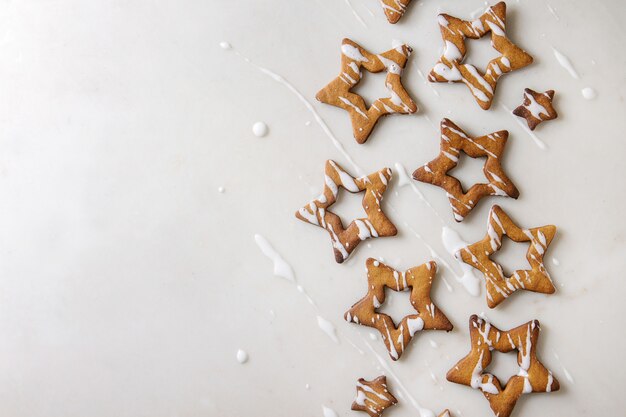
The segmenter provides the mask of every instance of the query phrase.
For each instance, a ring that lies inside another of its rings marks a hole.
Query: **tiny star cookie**
[[[368,293],[347,311],[344,316],[345,320],[377,329],[380,333],[391,358],[395,361],[399,359],[416,332],[423,330],[452,330],[453,326],[441,310],[437,308],[430,298],[430,290],[437,271],[437,264],[432,261],[410,269],[404,272],[400,272],[370,257],[366,262],[368,285]],[[410,301],[417,314],[411,314],[404,317],[397,326],[390,316],[377,311],[385,301],[385,288],[400,292],[405,291],[410,291]]]
[[[439,14],[438,19],[440,29],[445,45],[443,54],[430,73],[428,78],[432,82],[462,82],[466,84],[480,106],[485,110],[490,108],[494,95],[497,82],[502,75],[524,67],[532,63],[534,58],[511,42],[506,36],[505,30],[506,12],[506,6],[505,2],[500,2],[488,8],[484,14],[474,21],[467,21],[445,14]],[[483,74],[473,65],[462,63],[466,55],[465,39],[479,39],[491,31],[491,39],[492,47],[501,54],[489,62],[485,73]]]
[[[541,122],[556,119],[558,115],[552,104],[553,99],[555,94],[555,90],[549,90],[542,93],[535,92],[534,90],[527,88],[524,91],[524,102],[512,112],[517,116],[525,119],[530,130],[534,130]]]
[[[355,139],[360,145],[366,141],[381,116],[394,113],[405,114],[417,112],[417,106],[401,83],[401,74],[412,51],[408,45],[399,45],[390,50],[379,55],[370,53],[356,43],[348,39],[344,39],[341,48],[341,74],[317,93],[316,98],[320,101],[346,110],[350,115]],[[383,71],[387,72],[385,85],[391,97],[377,99],[368,109],[363,98],[350,90],[358,84],[362,77],[361,67],[374,74]]]
[[[393,24],[397,23],[404,14],[408,5],[412,0],[380,0],[382,6],[386,16],[389,23]]]
[[[500,330],[483,319],[473,314],[470,318],[470,331],[471,349],[468,355],[459,361],[447,374],[447,379],[451,382],[469,386],[482,392],[489,402],[491,409],[497,417],[509,417],[518,399],[524,394],[535,392],[549,392],[559,390],[560,386],[558,381],[552,374],[538,359],[536,353],[536,348],[540,332],[539,322],[534,320],[507,331]],[[512,375],[503,387],[497,377],[483,371],[491,364],[493,350],[504,353],[516,350],[519,369],[517,375]]]
[[[519,289],[548,294],[554,293],[556,289],[544,264],[543,257],[556,233],[556,226],[550,225],[526,229],[519,228],[499,206],[494,205],[490,211],[489,215],[487,235],[480,241],[459,250],[456,255],[461,260],[482,272],[486,281],[487,303],[490,308],[494,308],[514,292]],[[502,239],[505,235],[515,242],[530,242],[526,257],[531,269],[515,271],[511,277],[505,277],[502,266],[489,258],[502,247]]]
[[[398,403],[397,399],[389,392],[387,385],[386,376],[380,376],[370,382],[362,378],[358,380],[356,389],[357,393],[354,401],[350,409],[357,411],[362,411],[366,412],[372,417],[380,417],[385,409]]]
[[[413,178],[419,181],[433,184],[442,188],[446,191],[452,208],[454,217],[457,222],[462,221],[476,205],[481,198],[488,196],[508,196],[516,199],[519,195],[519,191],[503,171],[500,160],[502,154],[508,138],[508,131],[504,130],[477,137],[470,137],[459,127],[448,119],[443,119],[441,123],[441,131],[440,154],[430,162],[414,171]],[[466,155],[473,158],[486,157],[483,171],[488,183],[479,183],[472,185],[465,193],[459,180],[447,173],[457,166],[461,151]]]
[[[296,217],[303,221],[326,229],[330,235],[336,261],[340,263],[344,262],[361,241],[371,238],[393,236],[397,234],[397,229],[382,211],[381,206],[383,195],[392,176],[392,169],[386,168],[364,177],[354,178],[333,161],[329,159],[325,166],[325,182],[323,193],[296,212]],[[339,187],[343,188],[352,193],[364,192],[362,203],[367,217],[353,220],[345,229],[340,218],[328,209],[337,199]]]

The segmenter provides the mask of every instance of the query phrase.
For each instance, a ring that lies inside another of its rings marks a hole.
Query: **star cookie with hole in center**
[[[386,168],[364,177],[355,178],[350,175],[334,161],[328,160],[325,166],[325,184],[322,194],[297,211],[295,216],[303,221],[326,229],[330,235],[333,247],[335,259],[338,263],[344,262],[361,241],[371,238],[393,236],[397,234],[397,230],[393,223],[388,219],[382,210],[381,205],[384,193],[392,176],[392,169]],[[365,218],[354,219],[345,229],[339,216],[329,210],[330,206],[336,202],[338,196],[339,188],[343,188],[352,193],[364,192],[362,204],[366,214]]]
[[[491,209],[489,214],[487,235],[481,240],[458,251],[457,255],[461,260],[482,272],[486,281],[487,303],[490,308],[494,308],[514,292],[521,289],[541,293],[550,294],[554,293],[556,289],[544,264],[543,258],[556,233],[556,226],[549,225],[527,229],[520,228],[512,220],[499,206],[495,205]],[[489,257],[502,248],[502,236],[506,236],[515,242],[530,242],[526,257],[531,269],[527,270],[517,270],[509,277],[505,277],[502,266],[494,261]]]
[[[408,45],[400,44],[388,51],[377,55],[369,52],[354,42],[348,39],[344,39],[341,48],[341,73],[321,90],[317,93],[316,98],[321,102],[342,108],[348,112],[352,123],[354,137],[359,144],[365,143],[380,117],[390,114],[404,114],[415,113],[418,108],[401,83],[401,76],[412,50]],[[352,92],[351,89],[357,85],[362,77],[361,68],[373,73],[387,72],[385,85],[391,96],[384,98],[378,98],[368,109],[362,96]]]
[[[379,331],[391,358],[395,361],[399,359],[415,334],[422,330],[452,330],[453,326],[445,315],[432,301],[430,295],[431,287],[437,271],[437,264],[432,261],[410,269],[404,272],[400,272],[370,257],[366,262],[368,289],[367,294],[347,311],[344,316],[346,321],[374,328]],[[397,326],[390,316],[377,311],[385,301],[385,288],[400,292],[405,291],[410,291],[409,297],[411,304],[417,313],[405,316]]]
[[[363,411],[367,413],[372,417],[379,417],[383,414],[384,410],[398,403],[396,398],[390,392],[387,385],[386,376],[382,375],[371,381],[360,378],[357,383],[357,394],[352,404],[351,409],[357,411]]]
[[[513,110],[513,114],[517,116],[525,119],[530,130],[534,130],[541,122],[552,120],[559,116],[553,106],[552,102],[556,91],[550,90],[540,93],[528,88],[524,89],[524,100],[522,104]]]
[[[503,171],[500,160],[508,138],[508,131],[504,130],[477,137],[470,137],[459,127],[448,119],[443,119],[441,123],[441,131],[440,154],[433,160],[414,171],[413,178],[419,181],[433,184],[442,188],[446,191],[452,208],[454,217],[457,222],[462,221],[476,205],[481,198],[488,196],[506,196],[517,199],[519,192],[513,183]],[[456,167],[461,156],[461,150],[467,156],[474,158],[486,157],[483,172],[488,183],[479,183],[472,185],[465,193],[459,180],[453,176],[447,174]]]
[[[446,375],[447,381],[469,386],[482,392],[489,402],[491,409],[497,417],[509,417],[518,399],[524,394],[535,392],[550,392],[559,390],[560,386],[558,381],[552,374],[539,360],[536,353],[537,344],[540,332],[539,322],[534,320],[507,331],[500,330],[487,321],[473,314],[470,319],[470,333],[471,349],[469,354],[458,362]],[[517,375],[511,376],[504,386],[497,377],[484,371],[491,363],[493,350],[503,353],[517,351],[517,361],[519,368]]]
[[[411,0],[380,0],[382,6],[386,16],[389,23],[393,24],[397,23],[404,14]]]
[[[491,107],[498,80],[503,75],[524,67],[534,62],[532,56],[517,46],[508,39],[505,32],[506,5],[503,1],[488,8],[484,14],[472,21],[467,21],[445,14],[439,14],[438,21],[442,37],[444,41],[444,52],[429,74],[429,82],[463,82],[469,89],[482,109],[486,110]],[[463,64],[467,51],[465,39],[479,39],[490,32],[492,47],[501,54],[488,63],[484,75],[474,66],[469,64]]]

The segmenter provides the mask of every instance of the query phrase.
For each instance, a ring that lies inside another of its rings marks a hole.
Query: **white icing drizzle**
[[[322,317],[318,315],[317,318],[317,323],[321,330],[323,330],[334,343],[339,344],[339,340],[337,336],[335,326],[329,321]]]
[[[264,74],[268,76],[273,80],[284,86],[297,97],[312,115],[325,134],[328,136],[335,147],[352,166],[359,176],[365,175],[362,170],[347,152],[341,142],[334,135],[326,123],[308,100],[290,83],[283,77],[270,70],[255,63],[237,51],[233,51],[235,54],[246,62],[254,67]]]
[[[571,62],[568,57],[564,55],[556,49],[552,47],[554,55],[558,62],[573,78],[578,79],[580,78],[578,74],[574,68]]]
[[[457,281],[462,284],[468,293],[474,296],[478,296],[480,293],[480,278],[475,275],[473,267],[460,260],[457,253],[464,247],[468,246],[468,243],[464,241],[456,231],[446,226],[442,227],[442,241],[445,248],[457,261],[462,271],[462,275],[456,275]]]
[[[242,364],[246,363],[248,361],[249,357],[246,351],[240,349],[239,348],[236,354],[236,358],[239,363]]]
[[[590,87],[586,87],[581,90],[581,92],[582,96],[586,99],[588,100],[592,100],[596,98],[597,97],[597,93],[596,92],[593,88]]]
[[[555,350],[553,350],[553,354],[556,359],[559,363],[565,376],[568,380],[569,382],[573,384],[574,382],[574,380],[572,376],[566,368],[562,364],[559,356]]]
[[[263,137],[267,135],[269,130],[267,125],[263,122],[257,122],[253,124],[252,130],[254,135],[258,137]]]
[[[254,239],[264,255],[273,261],[273,271],[274,275],[295,283],[295,275],[292,268],[272,246],[264,237],[258,234],[254,234]]]
[[[322,405],[322,407],[323,417],[338,417],[338,414],[332,409],[324,405]]]
[[[548,110],[543,106],[536,101],[533,95],[524,92],[524,98],[529,101],[529,104],[523,106],[531,113],[531,115],[536,119],[541,120],[541,114],[544,114],[547,118],[549,115]]]
[[[233,49],[230,43],[225,41],[221,41],[219,45],[222,49],[227,50]]]
[[[533,140],[538,147],[543,150],[547,149],[547,145],[543,141],[537,137],[535,133],[530,130],[526,124],[522,120],[522,119],[512,114],[512,110],[503,104],[500,104],[502,108],[507,111],[507,113],[513,117],[513,118],[522,128]]]

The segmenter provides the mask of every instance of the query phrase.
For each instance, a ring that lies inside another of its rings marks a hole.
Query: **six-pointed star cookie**
[[[354,178],[333,161],[328,160],[325,167],[325,186],[322,194],[297,211],[295,216],[299,219],[327,230],[331,237],[335,258],[338,263],[344,262],[361,241],[370,238],[392,236],[396,235],[397,229],[390,220],[386,217],[381,208],[381,202],[388,183],[392,176],[392,172],[389,168],[385,168],[366,177]],[[339,186],[353,193],[365,191],[362,202],[367,217],[353,220],[345,229],[340,218],[328,209],[337,199]]]
[[[545,253],[556,233],[556,226],[550,225],[527,229],[523,229],[517,226],[511,219],[499,206],[495,205],[491,210],[489,215],[487,235],[483,239],[460,250],[457,254],[464,262],[481,271],[486,279],[487,301],[489,308],[494,308],[516,290],[521,289],[542,293],[551,294],[555,292],[555,288],[545,267],[543,259]],[[530,242],[526,257],[531,267],[531,270],[516,270],[511,277],[505,277],[502,266],[489,258],[502,247],[502,239],[505,235],[515,242]]]
[[[404,14],[408,5],[412,0],[380,0],[382,6],[386,16],[389,23],[393,24],[397,23]]]
[[[552,104],[553,99],[555,94],[554,90],[549,90],[542,93],[535,92],[534,90],[527,88],[524,91],[524,102],[513,111],[513,114],[517,116],[525,119],[530,129],[534,130],[541,122],[556,119],[558,115]]]
[[[502,169],[500,159],[507,141],[508,134],[505,130],[474,138],[470,137],[460,128],[448,119],[443,119],[441,123],[441,139],[439,156],[430,162],[416,170],[413,174],[414,179],[441,187],[446,191],[453,210],[455,220],[459,222],[471,211],[482,197],[493,195],[517,198],[519,194],[518,190]],[[488,183],[473,184],[465,193],[460,182],[456,177],[448,175],[448,172],[457,166],[461,151],[472,158],[486,157],[483,171]]]
[[[502,331],[474,314],[470,319],[470,328],[471,349],[470,353],[456,364],[447,374],[447,379],[452,382],[469,386],[481,390],[489,402],[494,414],[499,417],[509,417],[519,397],[523,394],[534,392],[551,392],[559,389],[559,383],[549,370],[539,361],[536,355],[536,347],[540,330],[538,321],[534,320],[508,331]],[[517,350],[518,374],[511,376],[503,387],[496,376],[483,372],[492,361],[492,350],[505,353]]]
[[[351,407],[352,410],[366,412],[372,417],[380,417],[384,410],[394,405],[399,401],[391,394],[387,387],[386,376],[380,376],[370,382],[360,377],[357,384],[357,395]]]
[[[370,53],[351,40],[343,39],[341,50],[341,74],[316,94],[318,101],[336,106],[348,111],[352,124],[354,137],[360,145],[365,142],[381,116],[393,113],[407,114],[416,112],[418,107],[401,84],[401,73],[406,64],[412,49],[406,45],[399,45],[390,50],[379,55]],[[362,76],[361,68],[365,68],[369,72],[376,73],[387,70],[386,86],[390,94],[389,98],[379,98],[368,109],[363,98],[350,90],[360,82]]]
[[[368,282],[368,291],[366,295],[349,309],[344,316],[347,321],[375,328],[379,331],[392,359],[398,360],[416,332],[423,330],[441,330],[450,331],[453,327],[445,315],[435,306],[430,297],[431,286],[436,274],[437,267],[436,263],[432,261],[410,269],[404,272],[400,272],[370,257],[366,262]],[[395,291],[410,290],[410,301],[417,314],[411,314],[404,317],[397,326],[390,316],[376,311],[385,301],[385,287]]]
[[[533,62],[533,58],[527,53],[511,42],[505,35],[506,5],[503,1],[488,8],[486,12],[474,21],[467,21],[445,14],[439,14],[438,19],[441,33],[445,44],[444,52],[439,61],[429,74],[429,81],[434,82],[462,82],[466,84],[480,106],[485,110],[490,109],[498,80],[502,75],[524,67]],[[480,38],[491,32],[492,47],[502,55],[489,61],[484,75],[472,65],[463,63],[467,50],[465,44],[465,38],[476,39]]]

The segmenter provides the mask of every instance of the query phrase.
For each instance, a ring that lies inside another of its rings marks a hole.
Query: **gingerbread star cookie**
[[[459,361],[447,374],[447,379],[452,382],[465,385],[481,390],[489,402],[491,409],[497,417],[509,417],[518,399],[524,394],[535,392],[546,392],[557,391],[560,387],[559,383],[549,370],[537,359],[536,350],[540,329],[538,320],[534,320],[513,329],[506,331],[499,330],[487,321],[473,314],[470,319],[470,328],[471,350],[467,356]],[[505,353],[517,350],[518,374],[511,376],[504,386],[497,377],[484,371],[492,361],[492,350]]]
[[[554,90],[549,90],[542,93],[535,92],[534,90],[527,88],[524,91],[524,102],[512,112],[517,116],[525,119],[530,130],[534,130],[541,122],[556,119],[558,115],[552,104],[553,99],[555,94]]]
[[[508,196],[516,199],[519,195],[519,191],[503,171],[500,160],[502,154],[508,138],[508,132],[505,130],[478,137],[470,137],[459,127],[448,119],[443,119],[441,123],[441,133],[440,154],[433,160],[414,171],[413,178],[419,181],[433,184],[442,188],[446,191],[452,208],[455,220],[459,222],[463,220],[475,206],[482,197],[489,196]],[[486,157],[486,161],[482,169],[488,183],[473,184],[465,193],[459,180],[447,173],[457,166],[461,151],[466,155],[473,158]]]
[[[378,55],[370,53],[356,43],[348,39],[344,39],[341,48],[341,71],[339,75],[321,90],[317,93],[316,97],[319,101],[339,107],[347,111],[350,115],[355,139],[360,145],[366,141],[380,117],[394,113],[405,114],[417,112],[417,106],[401,84],[401,74],[413,49],[405,45],[399,45],[388,51]],[[386,98],[378,98],[368,109],[363,98],[350,90],[360,82],[362,75],[361,68],[365,68],[368,72],[377,73],[383,71],[387,72],[385,84],[389,92],[390,96]]]
[[[442,56],[429,75],[429,81],[434,82],[462,82],[466,84],[480,106],[485,110],[490,108],[499,78],[503,75],[531,64],[534,58],[511,42],[506,36],[505,30],[506,12],[506,5],[503,1],[493,6],[489,7],[485,13],[475,20],[467,21],[445,14],[439,14],[438,20],[445,48]],[[489,62],[484,74],[471,64],[463,64],[467,51],[464,39],[478,39],[490,32],[491,36],[492,47],[501,54]]]
[[[361,241],[371,238],[393,236],[397,234],[397,229],[382,211],[381,206],[383,195],[392,176],[391,169],[385,168],[366,177],[354,178],[333,161],[329,159],[325,166],[325,183],[323,193],[296,212],[296,217],[303,221],[326,229],[330,235],[336,260],[339,264],[347,259]],[[337,199],[340,186],[352,193],[364,192],[362,203],[367,217],[353,220],[345,229],[340,218],[328,209]]]
[[[453,327],[443,312],[437,308],[430,298],[430,292],[433,280],[436,274],[437,267],[436,263],[432,261],[410,269],[404,272],[400,272],[370,257],[366,262],[368,285],[368,292],[363,298],[352,306],[344,315],[345,320],[377,329],[380,333],[391,358],[395,361],[399,359],[416,332],[423,330],[441,330],[450,331]],[[390,316],[376,311],[385,301],[385,287],[395,291],[410,291],[410,301],[417,314],[411,314],[405,317],[396,325]]]
[[[389,392],[387,385],[386,376],[380,376],[370,382],[360,377],[357,384],[357,395],[351,407],[352,410],[366,412],[372,417],[380,417],[385,409],[398,403],[397,399]]]
[[[389,23],[393,24],[397,23],[404,14],[408,5],[412,0],[380,0],[382,6],[386,16]]]
[[[548,294],[554,293],[556,289],[544,264],[543,257],[556,233],[556,226],[550,225],[526,229],[519,228],[499,206],[494,205],[489,214],[487,235],[483,239],[460,250],[457,254],[464,262],[481,271],[486,279],[487,304],[490,308],[494,308],[514,292],[519,289]],[[493,261],[490,257],[502,247],[502,239],[505,235],[515,242],[530,242],[526,257],[531,269],[527,270],[517,270],[509,277],[505,277],[502,266]]]

